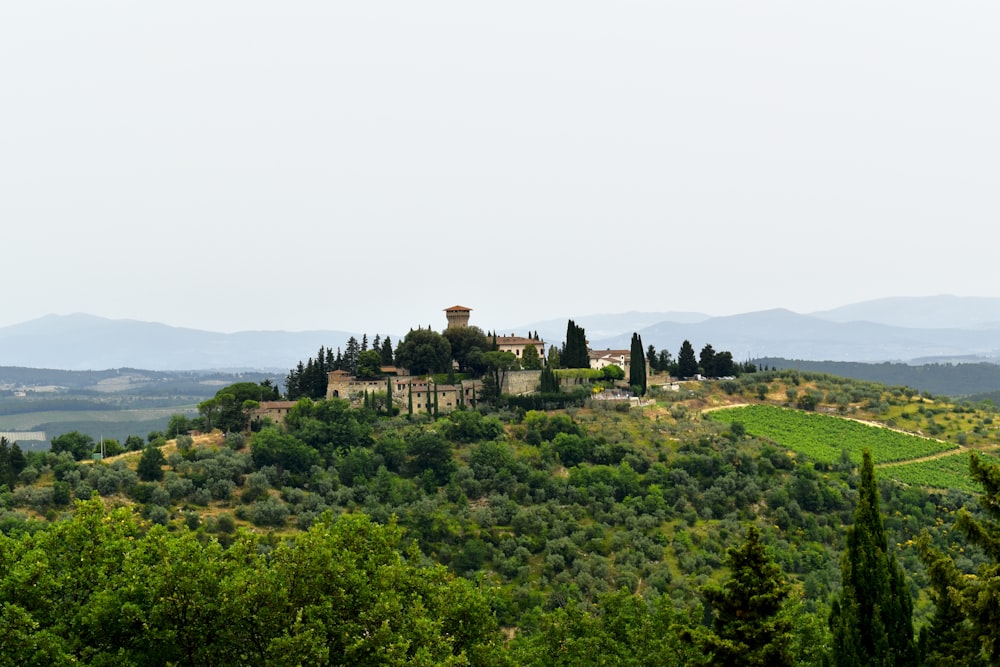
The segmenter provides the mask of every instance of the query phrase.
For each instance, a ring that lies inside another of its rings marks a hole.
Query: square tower
[[[447,329],[463,328],[468,326],[470,316],[471,308],[456,305],[449,308],[445,309],[447,320]]]

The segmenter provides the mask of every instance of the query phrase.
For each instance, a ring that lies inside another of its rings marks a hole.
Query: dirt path
[[[914,463],[919,463],[944,458],[950,456],[955,456],[968,453],[975,450],[960,445],[957,449],[947,450],[923,457],[914,458],[877,464],[874,467],[878,469],[883,468],[894,467]]]

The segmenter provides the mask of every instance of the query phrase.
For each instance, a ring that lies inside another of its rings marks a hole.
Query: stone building
[[[496,342],[498,351],[505,352],[512,352],[520,362],[523,358],[524,349],[529,345],[534,346],[543,365],[546,363],[546,345],[544,340],[537,338],[522,337],[511,334],[510,336],[496,336]]]
[[[471,308],[457,305],[446,309],[445,310],[447,321],[447,328],[450,329],[467,327],[470,319]]]
[[[296,401],[265,401],[260,403],[258,408],[252,411],[251,416],[251,421],[258,421],[264,418],[268,418],[273,422],[277,424],[282,424],[289,411],[296,403]]]

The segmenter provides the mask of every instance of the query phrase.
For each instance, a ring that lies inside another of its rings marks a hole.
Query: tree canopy
[[[416,329],[409,332],[399,344],[395,353],[396,364],[407,369],[412,375],[422,375],[430,373],[446,373],[451,364],[451,345],[445,337],[441,334],[429,329]]]

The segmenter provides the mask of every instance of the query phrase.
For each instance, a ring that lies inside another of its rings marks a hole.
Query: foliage
[[[5,631],[0,638],[3,664],[220,664],[243,665],[288,664],[423,665],[496,664],[500,639],[486,599],[468,582],[452,577],[442,566],[421,566],[418,554],[402,551],[400,531],[393,526],[381,527],[360,516],[321,516],[306,533],[270,548],[257,536],[242,532],[227,551],[216,540],[200,541],[192,531],[169,532],[161,526],[145,527],[126,508],[107,512],[97,500],[79,503],[71,519],[51,524],[47,529],[13,538],[0,536],[0,613]]]
[[[52,439],[50,449],[53,453],[68,452],[77,460],[82,460],[90,457],[95,450],[95,441],[91,436],[83,434],[76,430],[57,436]]]
[[[586,336],[583,327],[577,326],[573,320],[568,320],[566,338],[563,347],[559,354],[559,367],[568,369],[575,368],[589,368],[590,364]]]
[[[157,481],[163,478],[163,471],[162,467],[166,462],[165,458],[160,448],[149,444],[144,450],[138,464],[137,472],[140,479],[144,481]]]
[[[397,365],[407,369],[412,375],[424,375],[430,373],[445,373],[450,366],[451,356],[451,346],[447,339],[441,334],[429,329],[418,329],[410,331],[397,347],[395,355]]]
[[[253,435],[250,442],[250,447],[254,464],[259,468],[267,466],[275,466],[294,473],[302,473],[308,471],[311,467],[320,463],[321,459],[319,452],[291,434],[283,433],[273,428],[266,428]]]
[[[382,361],[380,352],[376,350],[368,350],[359,353],[356,373],[357,377],[367,379],[379,377],[381,374]]]
[[[27,462],[21,449],[17,443],[9,443],[4,437],[0,436],[0,485],[6,485],[9,489],[13,489],[16,484],[18,477],[27,466]]]
[[[542,367],[542,360],[535,345],[531,344],[524,345],[521,361],[522,367],[526,370],[540,370]]]
[[[629,386],[636,390],[638,395],[645,395],[647,384],[645,359],[643,351],[643,347],[641,338],[638,333],[633,333],[631,342],[629,376]]]
[[[470,371],[479,374],[483,369],[483,354],[491,350],[491,342],[480,328],[475,326],[447,328],[442,334],[448,341],[450,345],[451,355],[457,364],[460,372]]]
[[[792,653],[793,629],[791,619],[782,613],[789,596],[789,587],[776,563],[766,553],[758,527],[752,525],[748,528],[745,541],[739,546],[728,550],[725,564],[730,568],[730,576],[722,586],[708,586],[702,591],[714,614],[711,631],[701,630],[688,634],[704,654],[705,665],[757,666],[766,667],[794,664]]]
[[[677,375],[682,378],[687,378],[695,376],[698,372],[698,364],[693,347],[688,340],[684,340],[680,348],[677,359]]]
[[[926,533],[920,537],[921,557],[930,569],[933,594],[937,607],[934,619],[921,639],[924,651],[941,664],[972,663],[996,664],[1000,659],[1000,627],[997,623],[997,611],[1000,607],[1000,500],[1000,465],[973,452],[969,461],[971,475],[985,489],[978,500],[986,515],[979,519],[966,509],[960,510],[956,523],[958,530],[986,556],[987,560],[979,565],[974,576],[964,576],[951,558],[932,546]]]
[[[837,666],[871,665],[884,666],[917,665],[917,654],[913,636],[912,601],[903,573],[894,554],[889,552],[887,538],[879,505],[879,493],[875,482],[873,461],[870,450],[863,451],[858,503],[853,527],[848,529],[847,544],[842,560],[842,592],[834,602],[830,618],[834,642],[834,661]]]
[[[278,395],[276,389],[265,383],[239,382],[220,389],[213,398],[199,404],[198,409],[204,421],[205,428],[209,430],[217,428],[225,432],[235,431],[240,432],[248,430],[251,412],[258,407],[261,401],[274,400]]]

